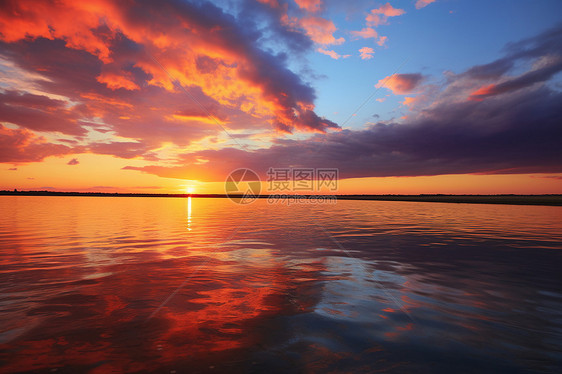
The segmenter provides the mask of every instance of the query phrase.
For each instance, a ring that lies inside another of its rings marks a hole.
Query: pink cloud
[[[337,39],[332,35],[337,31],[336,25],[331,21],[320,17],[305,17],[300,20],[300,25],[306,32],[309,37],[316,43],[324,45],[338,45],[344,43],[345,39],[341,37]]]
[[[317,51],[330,57],[337,60],[338,59],[342,58],[343,56],[332,50],[327,50],[322,48],[318,48]]]
[[[376,38],[378,37],[378,33],[373,28],[369,27],[365,28],[364,28],[360,31],[350,31],[350,32],[353,36],[367,39],[368,38]]]
[[[78,165],[79,163],[78,159],[74,158],[70,160],[67,164],[68,165]]]
[[[385,36],[381,36],[377,42],[378,45],[383,47],[386,42],[388,38]]]
[[[402,9],[393,8],[391,4],[387,3],[377,8],[371,10],[370,14],[366,16],[367,26],[377,26],[382,24],[386,24],[389,17],[394,17],[399,16],[405,14],[405,11]]]
[[[320,11],[322,7],[322,0],[295,0],[295,2],[300,8],[305,10],[311,13],[315,13]]]
[[[420,9],[436,1],[437,0],[417,0],[415,4],[416,9]]]
[[[375,53],[373,48],[368,47],[364,47],[360,49],[359,50],[361,59],[365,60],[373,58],[373,54]]]

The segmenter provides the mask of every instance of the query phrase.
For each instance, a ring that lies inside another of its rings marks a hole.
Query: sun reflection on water
[[[192,215],[192,200],[191,196],[188,197],[187,212],[187,230],[189,231],[193,230],[191,229]]]

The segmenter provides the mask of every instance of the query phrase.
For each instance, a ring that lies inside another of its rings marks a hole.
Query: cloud
[[[221,181],[232,170],[242,165],[258,172],[264,177],[268,167],[305,167],[338,168],[342,178],[409,176],[474,173],[562,173],[562,149],[559,145],[562,138],[562,111],[559,106],[562,94],[543,88],[491,103],[471,101],[456,103],[444,103],[404,123],[378,123],[365,130],[357,131],[345,130],[339,133],[319,135],[308,141],[284,141],[270,148],[249,152],[229,148],[216,151],[207,150],[184,156],[183,165],[174,167],[150,166],[130,169],[173,178],[203,178],[210,181]],[[195,157],[203,157],[209,161],[204,168],[195,164]]]
[[[144,144],[136,142],[107,142],[105,143],[93,143],[88,146],[88,150],[93,153],[100,154],[111,155],[122,158],[129,159],[149,155],[149,148]]]
[[[377,42],[378,45],[382,47],[386,42],[388,38],[385,36],[381,36]]]
[[[70,160],[67,164],[68,165],[78,165],[79,163],[78,159],[74,158]]]
[[[368,47],[364,47],[360,49],[359,50],[361,59],[365,60],[373,58],[373,54],[375,53],[373,48]]]
[[[390,3],[386,3],[378,8],[372,9],[370,13],[366,17],[366,26],[360,31],[350,31],[351,35],[355,37],[366,38],[372,38],[376,40],[378,34],[374,27],[381,25],[388,24],[388,17],[393,17],[400,16],[406,12],[402,9],[393,8]],[[387,40],[387,36],[381,36],[376,42],[379,46],[383,46]]]
[[[337,60],[337,59],[350,57],[350,55],[343,55],[343,56],[332,50],[327,50],[320,47],[316,50],[321,53],[329,56],[332,58]]]
[[[300,25],[306,32],[309,37],[316,43],[324,45],[339,45],[345,42],[345,39],[342,37],[336,39],[333,35],[337,30],[337,29],[333,22],[329,20],[319,17],[305,17],[300,20]]]
[[[129,76],[125,75],[121,75],[110,73],[103,73],[96,78],[98,82],[106,84],[109,89],[114,90],[122,88],[128,90],[138,90],[139,86],[133,82]]]
[[[12,163],[21,162],[36,162],[41,161],[45,158],[51,156],[61,156],[81,151],[81,148],[72,148],[64,145],[48,143],[45,138],[36,136],[30,131],[26,129],[11,129],[0,124],[0,162],[8,162]]]
[[[387,24],[389,17],[394,17],[399,16],[405,14],[405,11],[402,9],[393,8],[391,4],[387,3],[377,8],[371,10],[370,14],[367,15],[366,20],[368,26],[377,26]]]
[[[12,123],[25,128],[38,131],[53,131],[71,135],[84,135],[87,131],[81,126],[80,119],[80,110],[79,106],[72,108],[67,107],[67,102],[50,98],[45,96],[16,91],[0,91],[0,121],[5,122]]]
[[[311,13],[315,13],[319,12],[322,8],[322,0],[295,0],[295,2],[300,8],[305,10]]]
[[[378,37],[378,33],[373,28],[369,27],[365,28],[364,28],[360,31],[350,31],[350,32],[353,36],[363,38],[365,39],[372,38],[376,40],[376,44],[380,46],[384,46],[388,38],[385,36]]]
[[[405,97],[403,102],[402,103],[403,105],[410,106],[414,104],[417,100],[417,98],[415,97]]]
[[[410,93],[419,86],[423,79],[422,75],[418,73],[414,74],[395,74],[391,76],[382,79],[374,86],[378,88],[383,87],[391,90],[395,94],[403,95]]]
[[[373,28],[369,27],[365,28],[364,28],[360,31],[350,31],[350,32],[353,36],[367,39],[368,38],[375,38],[375,40],[378,36],[378,33]]]
[[[7,170],[12,171],[16,171],[19,169],[15,167],[14,168],[10,168]]]
[[[230,148],[202,151],[183,154],[175,166],[152,165],[126,168],[166,177],[215,181],[222,181],[229,172],[241,166],[251,168],[264,177],[268,167],[338,168],[342,178],[409,176],[478,173],[496,174],[507,173],[562,173],[562,106],[562,91],[548,84],[558,66],[558,57],[561,53],[562,26],[537,36],[508,46],[506,56],[489,64],[473,67],[460,74],[449,73],[442,86],[430,85],[419,86],[424,77],[420,74],[397,74],[389,86],[397,95],[420,89],[418,96],[404,98],[404,104],[411,106],[409,115],[402,122],[390,121],[371,124],[364,130],[344,130],[338,133],[320,134],[306,140],[277,140],[273,146],[248,152]],[[505,83],[509,89],[482,100],[466,100],[467,96],[484,82],[495,87]],[[510,78],[506,66],[519,66],[520,61],[531,62],[531,70]],[[204,165],[197,165],[199,159],[208,160]]]
[[[230,115],[230,120],[239,120],[232,127],[243,126],[245,122],[257,126],[273,126],[280,131],[290,132],[295,130],[321,132],[338,126],[313,114],[315,95],[314,89],[288,68],[287,54],[274,54],[263,46],[264,37],[273,37],[293,54],[303,53],[312,47],[309,37],[295,30],[285,20],[286,8],[274,2],[261,6],[243,4],[239,13],[234,15],[220,9],[210,2],[202,1],[194,3],[171,0],[157,3],[134,1],[122,3],[100,1],[94,4],[63,1],[53,3],[35,2],[7,2],[0,11],[0,37],[3,55],[24,71],[39,72],[46,80],[36,82],[43,92],[67,96],[68,102],[59,106],[59,113],[49,117],[47,110],[19,108],[19,112],[4,107],[4,121],[11,122],[17,118],[21,125],[34,130],[55,131],[78,135],[86,133],[83,122],[92,123],[102,119],[106,127],[120,134],[126,133],[134,139],[152,143],[163,140],[164,134],[157,138],[144,138],[161,125],[164,129],[178,126],[167,121],[163,113],[151,113],[149,108],[143,109],[148,100],[163,103],[172,98],[174,102],[187,102],[183,88],[204,104],[215,104]],[[304,21],[315,39],[324,44],[337,44],[344,41],[328,36],[333,23],[316,19]],[[171,141],[185,144],[204,135],[199,130],[174,129]],[[128,123],[118,118],[133,118],[140,110],[150,114],[151,120],[138,124],[139,133]],[[270,24],[268,31],[275,34],[266,36],[257,19]],[[102,100],[125,104],[111,107],[101,105]],[[77,103],[78,107],[69,110],[67,103]],[[161,112],[168,110],[172,104],[166,104]],[[176,80],[174,84],[168,73]]]
[[[512,59],[508,58],[503,58],[505,59],[500,59],[488,64],[474,66],[464,73],[467,76],[474,79],[482,79],[480,80],[499,78],[513,67],[513,63]]]
[[[471,93],[469,97],[470,100],[482,100],[488,97],[516,91],[532,85],[546,81],[562,70],[562,56],[557,57],[550,57],[539,66],[530,71],[523,74],[515,78],[508,79],[500,83],[486,85]]]
[[[428,5],[436,1],[437,0],[417,0],[415,4],[416,9],[420,9],[427,6]]]

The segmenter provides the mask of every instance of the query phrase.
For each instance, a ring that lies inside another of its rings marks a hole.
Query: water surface
[[[243,207],[225,199],[0,196],[0,370],[4,372],[286,372],[443,372],[556,372],[562,370],[562,207],[370,201],[352,201],[302,206],[270,205],[264,199]]]

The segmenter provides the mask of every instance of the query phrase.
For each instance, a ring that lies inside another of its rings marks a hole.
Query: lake
[[[497,373],[560,372],[562,365],[562,207],[378,201],[339,201],[335,204],[270,204],[264,199],[242,206],[227,199],[112,197],[0,196],[0,372],[151,372],[172,373],[195,372],[290,372]]]

